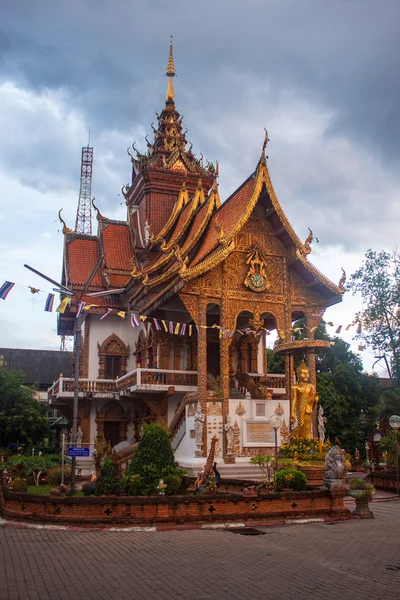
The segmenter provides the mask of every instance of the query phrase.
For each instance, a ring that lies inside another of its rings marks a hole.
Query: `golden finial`
[[[342,275],[339,282],[338,286],[342,294],[343,293],[346,291],[346,290],[344,285],[346,281],[346,273],[344,269],[342,268],[341,267],[342,273]]]
[[[167,87],[166,100],[174,100],[174,92],[172,78],[176,75],[175,70],[173,55],[173,45],[172,41],[174,36],[170,35],[170,47],[168,65],[167,64],[166,74],[168,78],[168,83]]]
[[[68,227],[63,219],[62,220],[61,213],[63,209],[60,209],[58,216],[60,221],[63,225],[62,233],[65,235],[76,233],[73,230]]]

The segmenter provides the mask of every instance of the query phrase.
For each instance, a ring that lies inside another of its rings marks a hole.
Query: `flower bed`
[[[347,487],[338,486],[336,490],[330,491],[324,489],[300,492],[271,493],[255,497],[247,497],[237,494],[218,494],[214,496],[170,496],[124,497],[120,496],[84,497],[47,497],[13,492],[7,489],[3,491],[3,508],[1,513],[3,517],[28,521],[81,525],[133,525],[148,526],[156,523],[173,524],[239,521],[258,521],[291,518],[303,518],[327,516],[350,516],[350,511],[344,507],[343,499],[347,492]]]

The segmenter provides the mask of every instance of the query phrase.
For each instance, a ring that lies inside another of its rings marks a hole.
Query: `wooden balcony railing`
[[[107,393],[120,392],[129,388],[161,390],[170,387],[183,388],[182,391],[196,391],[197,387],[197,371],[181,371],[138,368],[115,380],[107,379],[98,379],[92,380],[85,378],[79,378],[79,395],[94,394],[103,394]],[[48,391],[48,399],[74,396],[74,379],[60,377]]]
[[[197,371],[193,371],[138,368],[134,371],[128,373],[116,381],[117,390],[121,390],[136,386],[139,388],[146,386],[150,386],[159,387],[163,386],[170,387],[178,387],[197,388]]]

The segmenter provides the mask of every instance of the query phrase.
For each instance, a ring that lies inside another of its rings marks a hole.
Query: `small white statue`
[[[145,246],[149,246],[148,245],[150,241],[151,233],[150,226],[147,220],[146,221],[144,227],[144,238]]]
[[[234,429],[231,421],[231,417],[228,415],[226,418],[226,422],[224,426],[226,438],[227,448],[227,453],[228,455],[233,453],[234,437]]]
[[[327,421],[326,417],[324,417],[324,411],[322,406],[320,404],[318,411],[318,432],[319,438],[323,444],[325,440],[326,430],[325,425]]]
[[[79,426],[77,431],[76,438],[76,447],[81,449],[83,437],[83,431],[81,427],[82,426]]]
[[[197,449],[196,452],[196,456],[201,456],[202,454],[201,447],[202,449],[203,439],[204,415],[203,415],[200,403],[197,404],[196,412],[194,416],[194,424],[196,444]]]

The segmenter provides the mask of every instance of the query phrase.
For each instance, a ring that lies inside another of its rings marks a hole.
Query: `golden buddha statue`
[[[297,420],[297,425],[291,432],[290,437],[296,437],[308,439],[313,438],[312,428],[313,420],[313,413],[319,399],[314,385],[309,383],[309,370],[303,359],[296,370],[298,381],[296,385],[292,386],[292,399],[291,422],[293,426]]]

